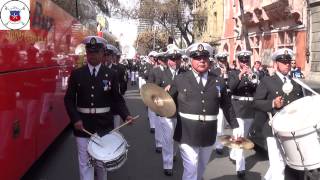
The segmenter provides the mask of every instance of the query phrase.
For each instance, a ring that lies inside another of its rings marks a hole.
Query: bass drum
[[[281,147],[280,149],[282,152],[288,165],[292,168],[298,170],[309,170],[316,169],[320,167],[320,111],[319,107],[320,101],[320,96],[307,96],[297,100],[286,106],[279,112],[274,116],[272,122],[272,126],[275,135]]]

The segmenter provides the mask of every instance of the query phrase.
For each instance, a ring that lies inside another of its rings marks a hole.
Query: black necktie
[[[287,78],[286,77],[282,78],[285,80],[282,82],[286,83],[287,82]]]
[[[97,69],[93,68],[91,76],[93,80],[95,78],[96,70]]]
[[[203,80],[202,82],[203,75],[199,75],[200,80],[199,81],[199,85],[202,90],[204,87]]]

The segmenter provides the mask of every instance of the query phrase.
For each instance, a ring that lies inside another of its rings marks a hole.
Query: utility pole
[[[78,19],[79,18],[78,13],[78,0],[75,0],[75,4],[76,12],[76,18]]]
[[[250,45],[249,37],[247,28],[245,24],[244,25],[245,20],[244,13],[244,9],[243,0],[239,0],[240,10],[241,15],[242,29],[242,34],[244,37],[246,48],[246,50],[252,51],[252,49]]]

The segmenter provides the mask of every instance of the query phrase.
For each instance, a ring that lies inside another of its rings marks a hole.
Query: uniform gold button
[[[94,97],[94,94],[91,94],[91,97]]]
[[[203,112],[206,112],[205,108],[204,110],[203,108]]]
[[[204,94],[204,92],[202,91],[199,93]]]
[[[94,106],[94,103],[91,103],[91,106]]]
[[[291,101],[287,101],[289,105],[290,102]]]
[[[204,99],[203,101],[202,99],[202,103],[205,103]]]
[[[94,89],[96,87],[92,86],[91,88]]]
[[[248,84],[248,82],[245,82],[245,84]]]

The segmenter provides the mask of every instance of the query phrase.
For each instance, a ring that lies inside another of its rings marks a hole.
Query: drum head
[[[318,124],[320,121],[320,111],[319,107],[320,101],[320,96],[307,96],[293,102],[286,106],[279,112],[273,117],[272,126],[275,131],[282,132],[290,132],[302,130],[313,126]]]
[[[124,154],[126,150],[127,146],[127,144],[122,135],[116,132],[114,132],[101,137],[102,138],[91,137],[94,141],[102,145],[102,147],[90,140],[88,146],[88,152],[94,159],[102,161],[111,161]]]

